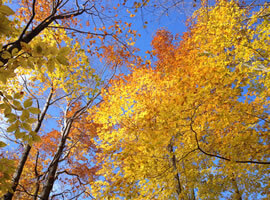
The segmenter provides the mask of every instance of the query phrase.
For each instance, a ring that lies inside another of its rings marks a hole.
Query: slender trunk
[[[169,152],[173,154],[171,158],[171,162],[173,166],[175,173],[176,171],[175,175],[175,179],[177,184],[176,185],[176,191],[178,195],[180,195],[182,191],[181,180],[180,181],[180,176],[178,172],[177,165],[176,157],[174,153],[173,146],[173,141],[171,138],[171,141],[169,145],[168,144],[168,148]]]
[[[38,177],[36,184],[36,188],[33,196],[33,200],[37,200],[38,196],[38,194],[40,187],[39,179]]]
[[[4,196],[4,200],[10,200],[12,199],[20,180],[23,169],[29,155],[31,148],[32,147],[28,144],[27,144],[24,149],[23,154],[21,158],[18,166],[13,176],[11,189],[12,187],[12,192],[7,192]],[[40,116],[37,124],[34,130],[37,134],[39,132],[41,125],[44,119],[48,109],[50,105],[50,103],[53,93],[53,88],[52,88],[48,97],[46,103],[42,112]]]
[[[37,200],[40,187],[40,177],[41,177],[39,173],[38,174],[38,170],[37,168],[38,164],[39,150],[37,152],[36,159],[35,168],[36,182],[36,186],[35,191],[33,196],[33,200]]]
[[[5,52],[3,51],[7,51],[11,53],[13,49],[17,49],[19,51],[22,49],[21,42],[28,43],[30,42],[45,29],[54,21],[58,19],[66,19],[83,14],[85,12],[84,8],[83,10],[79,10],[76,12],[72,14],[65,14],[55,15],[56,13],[56,8],[55,11],[48,17],[27,34],[23,35],[18,40],[14,42],[10,45],[6,45],[4,46],[2,51],[0,51],[0,61],[5,65],[8,61],[9,59],[2,58],[1,55]]]
[[[68,120],[68,121],[64,126],[64,128],[61,135],[62,135],[62,137],[60,143],[59,143],[57,151],[54,157],[49,166],[47,175],[45,181],[44,186],[43,184],[43,189],[41,193],[40,198],[42,200],[48,200],[56,178],[56,174],[59,162],[64,150],[66,141],[71,128],[71,126],[73,122],[73,120]]]
[[[66,141],[68,137],[73,123],[75,119],[83,113],[85,112],[85,111],[91,103],[92,101],[88,101],[86,105],[83,107],[74,112],[73,116],[67,119],[66,117],[61,133],[62,137],[60,143],[58,144],[58,148],[56,153],[55,154],[53,159],[50,164],[48,168],[46,177],[45,182],[43,185],[43,189],[39,198],[42,200],[48,200],[51,192],[53,188],[54,182],[56,180],[56,176],[58,165],[61,160],[61,156],[63,155],[64,150]]]
[[[193,200],[196,200],[196,197],[194,189],[192,189],[191,198],[189,199]]]
[[[19,180],[20,178],[25,164],[28,156],[30,152],[31,148],[31,146],[27,144],[23,152],[23,154],[20,161],[18,166],[13,176],[12,185],[12,190],[13,192],[7,192],[4,196],[4,200],[11,200],[15,191],[16,191],[17,185],[18,187]]]
[[[196,197],[194,188],[192,189],[191,189],[189,194],[188,195],[188,200],[196,200]],[[188,180],[187,175],[185,168],[184,162],[182,162],[182,165],[185,177],[186,183],[187,184],[188,184]]]

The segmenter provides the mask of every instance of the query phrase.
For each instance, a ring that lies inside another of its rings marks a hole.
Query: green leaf
[[[66,47],[64,47],[59,50],[59,54],[62,56],[66,56],[70,53],[71,49],[72,48]]]
[[[4,103],[0,104],[0,109],[4,109],[8,106]]]
[[[33,62],[28,59],[27,62],[28,67],[32,69],[35,69]]]
[[[13,100],[13,105],[17,108],[21,108],[22,107],[20,102],[16,100]]]
[[[5,15],[13,15],[14,13],[14,11],[12,9],[5,5],[1,5],[0,8],[0,13],[4,14]]]
[[[16,48],[12,49],[11,54],[12,56],[16,56],[18,52],[18,50],[19,49]]]
[[[24,93],[23,92],[20,92],[16,93],[13,95],[14,99],[21,99],[22,98]]]
[[[28,107],[32,106],[33,102],[31,98],[29,100],[28,98],[25,102],[24,100],[24,108],[28,108]]]
[[[40,45],[36,45],[38,46],[35,46],[35,49],[38,54],[41,54],[42,52],[42,47]]]
[[[47,67],[49,72],[53,72],[55,68],[55,63],[53,59],[49,59],[47,63]]]
[[[4,72],[0,72],[0,81],[4,83],[5,85],[9,76],[9,73]]]
[[[5,95],[6,98],[10,100],[13,100],[12,96],[8,95]]]
[[[11,107],[9,106],[7,106],[4,111],[4,114],[5,116],[11,113]]]
[[[24,136],[25,132],[20,132],[20,130],[18,129],[16,129],[15,134],[14,134],[16,138],[17,139],[22,138]]]
[[[11,123],[15,122],[17,119],[17,115],[16,115],[12,113],[5,115],[6,118],[8,118],[8,122]]]
[[[34,114],[39,114],[42,112],[37,108],[33,107],[29,107],[31,108],[28,108],[28,111]]]
[[[11,54],[7,51],[4,51],[1,56],[3,59],[7,59],[11,58]]]
[[[29,133],[31,135],[34,142],[37,142],[41,140],[41,139],[37,134],[36,132],[32,131]]]

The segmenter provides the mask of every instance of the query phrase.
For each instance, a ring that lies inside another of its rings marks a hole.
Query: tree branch
[[[193,119],[197,110],[200,105],[195,109],[195,110],[193,115],[191,119],[190,128],[190,130],[194,133],[197,146],[198,150],[199,150],[204,154],[208,156],[218,158],[226,161],[230,161],[238,163],[256,164],[265,164],[269,165],[270,163],[270,162],[261,161],[245,160],[232,160],[228,158],[218,155],[217,155],[210,153],[207,152],[200,147],[198,139],[197,132],[194,130],[193,125],[194,121]]]

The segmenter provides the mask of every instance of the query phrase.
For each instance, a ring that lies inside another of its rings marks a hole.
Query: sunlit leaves
[[[24,106],[24,108],[26,108],[30,107],[33,103],[32,99],[28,99],[26,100],[25,100],[23,104]]]
[[[37,108],[33,107],[29,107],[31,108],[28,108],[28,111],[34,114],[40,114],[41,111]]]
[[[1,192],[5,192],[9,190],[10,190],[10,185],[11,175],[14,171],[15,170],[14,165],[14,161],[6,159],[7,158],[1,158],[0,161],[0,170],[1,174],[0,179],[0,190]]]
[[[7,17],[7,16],[15,14],[14,13],[14,11],[9,7],[5,5],[2,5],[1,3],[0,8],[0,33],[3,34],[7,34],[11,32],[12,30],[12,28],[10,26],[10,22]]]
[[[269,29],[265,27],[265,22],[260,15],[268,7],[263,7],[256,15],[233,1],[221,1],[214,6],[200,8],[190,20],[191,26],[188,32],[184,34],[181,41],[165,30],[158,31],[152,42],[154,55],[157,59],[154,67],[135,69],[131,74],[114,81],[109,88],[103,91],[103,101],[94,111],[95,115],[94,121],[103,125],[98,129],[99,139],[97,143],[102,149],[102,153],[98,154],[103,167],[98,173],[106,179],[102,182],[98,181],[93,190],[97,198],[114,198],[119,197],[137,199],[190,199],[192,195],[199,199],[236,198],[251,198],[256,195],[265,195],[267,184],[254,185],[255,182],[266,183],[264,174],[270,166],[266,164],[269,159],[268,137],[269,129],[268,117],[269,113],[269,90],[265,87],[268,83],[268,73],[267,68],[269,61],[267,57],[269,53],[268,36],[258,37],[259,34],[267,33]],[[252,161],[259,161],[257,165],[251,165]]]

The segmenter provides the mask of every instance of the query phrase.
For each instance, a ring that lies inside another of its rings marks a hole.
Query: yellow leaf
[[[28,111],[34,114],[39,114],[42,112],[37,108],[33,107],[29,107],[31,108],[28,108]]]
[[[0,142],[0,148],[7,146],[5,145],[7,144],[1,141]]]
[[[31,97],[29,100],[28,98],[25,102],[24,100],[24,108],[28,108],[28,107],[32,106],[33,101],[32,101]]]
[[[5,5],[1,5],[0,8],[0,13],[4,14],[5,15],[13,15],[14,13],[14,11],[12,9]]]

